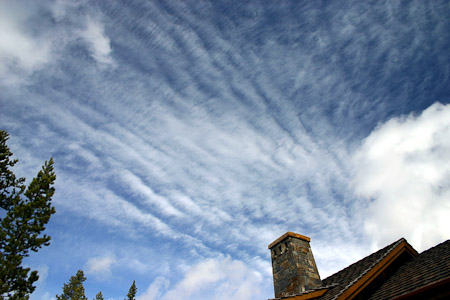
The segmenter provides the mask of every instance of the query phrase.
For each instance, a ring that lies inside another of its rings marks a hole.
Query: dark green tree
[[[98,294],[97,292],[96,298],[93,300],[104,300],[101,290]]]
[[[70,279],[68,284],[64,284],[63,289],[63,293],[60,295],[56,295],[57,300],[88,300],[88,299],[85,295],[85,290],[83,284],[83,283],[86,279],[82,270],[78,270],[76,274],[77,275],[72,276]]]
[[[41,247],[49,245],[50,237],[42,233],[51,216],[56,211],[50,202],[55,191],[53,186],[56,178],[53,168],[53,160],[46,161],[41,170],[27,188],[24,183],[26,178],[17,178],[11,169],[19,160],[11,159],[12,153],[6,143],[9,137],[8,132],[0,130],[0,299],[26,299],[28,295],[34,291],[33,283],[39,279],[37,272],[22,266],[23,258],[29,256],[30,251],[37,252]]]
[[[132,285],[131,285],[127,295],[127,299],[124,300],[136,300],[135,296],[136,296],[137,291],[137,287],[136,286],[135,281],[133,281]]]

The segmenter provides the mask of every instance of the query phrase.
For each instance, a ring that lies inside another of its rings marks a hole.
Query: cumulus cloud
[[[418,250],[424,250],[450,237],[448,229],[450,225],[450,163],[450,105],[435,103],[420,114],[394,118],[376,128],[364,141],[361,147],[356,153],[353,161],[355,168],[354,187],[358,195],[370,200],[367,209],[367,215],[364,226],[366,233],[373,239],[374,247],[383,245],[403,236]]]
[[[87,274],[96,276],[97,278],[104,279],[111,277],[112,273],[111,269],[114,264],[116,263],[116,259],[112,256],[105,256],[101,257],[98,257],[90,258],[86,264],[85,268]]]
[[[112,49],[111,51],[110,41],[109,37],[105,34],[104,30],[104,26],[99,20],[95,20],[89,17],[88,17],[86,22],[86,26],[84,30],[79,35],[86,41],[89,46],[90,51],[92,56],[98,63],[105,64],[112,64],[113,62],[111,55]]]
[[[202,261],[191,268],[184,274],[184,278],[171,289],[165,291],[161,291],[167,288],[168,284],[167,280],[158,277],[149,287],[145,293],[138,298],[140,300],[151,300],[162,299],[166,300],[177,299],[239,299],[243,300],[248,299],[256,299],[259,293],[262,277],[260,273],[250,269],[241,261],[233,260],[229,257],[221,259],[209,259]]]

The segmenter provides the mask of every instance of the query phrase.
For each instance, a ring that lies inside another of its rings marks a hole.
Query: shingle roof
[[[419,254],[402,238],[397,241],[364,258],[342,270],[322,280],[322,288],[316,291],[312,290],[296,295],[286,297],[286,299],[307,299],[334,300],[340,297],[348,297],[360,287],[365,289],[364,285],[378,277],[381,281],[377,282],[359,296],[369,300],[379,300],[410,296],[410,292],[416,294],[431,291],[435,293],[440,293],[442,300],[442,293],[446,296],[450,295],[448,291],[450,280],[450,239]],[[324,295],[318,297],[312,294],[322,289],[327,289]],[[395,266],[381,276],[382,270]],[[373,291],[371,295],[367,294]]]
[[[413,291],[434,283],[450,278],[450,240],[448,240],[428,250],[423,252],[418,256],[414,258],[402,266],[385,282],[381,286],[369,299],[371,300],[390,299]]]
[[[323,300],[330,300],[335,299],[342,293],[351,285],[354,283],[377,264],[381,260],[400,244],[407,241],[403,238],[372,254],[364,258],[342,270],[328,277],[322,281],[324,286],[328,286],[335,285],[335,286],[329,289],[330,290],[319,299]]]

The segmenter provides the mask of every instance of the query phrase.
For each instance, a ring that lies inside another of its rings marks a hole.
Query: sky
[[[91,300],[100,290],[106,299],[124,299],[132,282],[136,280],[138,300],[203,299],[265,300],[274,296],[269,244],[288,230],[310,237],[312,250],[322,279],[403,236],[419,253],[450,238],[450,1],[197,1],[86,1],[51,1],[1,0],[0,5],[0,128],[10,133],[9,147],[19,161],[13,172],[30,180],[51,156],[55,160],[56,192],[53,201],[56,211],[45,230],[52,238],[51,245],[28,257],[24,264],[39,271],[40,278],[30,299],[53,299],[78,269],[84,270],[86,294]]]

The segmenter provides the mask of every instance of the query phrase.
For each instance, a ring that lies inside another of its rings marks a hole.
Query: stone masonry
[[[288,232],[269,245],[271,251],[275,296],[276,298],[295,295],[315,288],[320,288],[322,284],[309,243],[311,238],[290,232]]]

